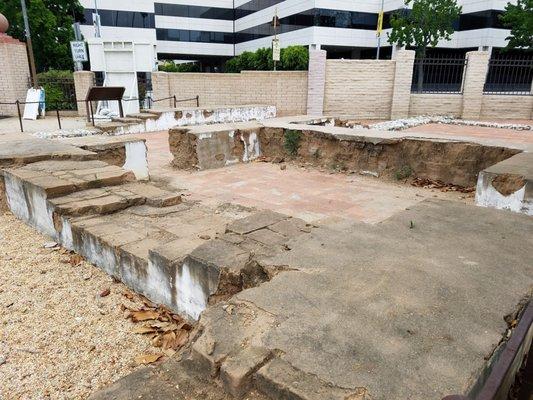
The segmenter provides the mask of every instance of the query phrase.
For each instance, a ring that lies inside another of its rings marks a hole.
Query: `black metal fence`
[[[532,95],[533,71],[533,56],[523,55],[518,57],[508,58],[494,58],[489,61],[489,67],[486,82],[484,88],[484,93],[490,95],[502,94],[505,95]]]
[[[467,66],[467,61],[465,57],[459,58],[420,58],[415,60],[412,83],[411,93],[463,93],[463,85],[464,73]]]
[[[74,78],[39,77],[39,85],[45,88],[46,98],[50,100],[46,103],[50,104],[50,110],[55,110],[57,106],[61,110],[77,110],[76,96]]]

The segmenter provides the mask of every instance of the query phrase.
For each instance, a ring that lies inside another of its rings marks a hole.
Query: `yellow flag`
[[[382,10],[378,15],[377,32],[377,36],[381,36],[381,35],[383,28],[383,23],[384,13]]]

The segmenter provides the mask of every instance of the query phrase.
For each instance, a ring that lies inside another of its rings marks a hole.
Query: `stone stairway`
[[[4,170],[6,199],[10,209],[18,217],[55,240],[66,248],[74,251],[156,303],[160,303],[193,320],[197,320],[210,303],[270,279],[275,272],[263,269],[254,259],[283,251],[287,241],[310,230],[303,221],[267,211],[253,213],[243,209],[211,209],[197,203],[183,201],[179,194],[168,191],[148,182],[136,181],[133,173],[101,161],[48,160]]]

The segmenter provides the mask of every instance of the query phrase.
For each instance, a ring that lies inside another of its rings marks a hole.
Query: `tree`
[[[506,49],[523,48],[529,50],[533,50],[533,0],[518,0],[517,4],[515,5],[508,3],[505,9],[505,13],[501,16],[501,20],[505,26],[511,29],[511,35],[507,37],[508,43]]]
[[[27,0],[28,16],[30,28],[32,36],[33,46],[37,69],[40,72],[55,69],[63,70],[72,69],[73,65],[70,49],[70,41],[74,39],[72,24],[82,17],[83,9],[77,0]],[[25,40],[24,28],[20,0],[1,0],[0,5],[0,13],[4,14],[10,23],[8,34],[23,41]]]
[[[394,13],[391,17],[390,23],[393,31],[388,35],[388,39],[391,44],[397,44],[401,46],[412,46],[416,51],[417,57],[423,59],[426,55],[426,51],[428,47],[436,47],[440,39],[450,40],[454,30],[454,24],[459,18],[462,7],[457,5],[456,0],[406,0],[404,5],[409,6],[412,2],[412,9]],[[424,71],[421,63],[418,72],[418,86],[420,91],[422,90],[424,75]]]
[[[229,73],[237,73],[246,70],[268,71],[273,70],[272,48],[261,48],[253,52],[247,51],[238,56],[232,58],[227,61],[224,66],[224,72]],[[304,46],[290,46],[285,48],[281,49],[281,61],[278,65],[279,69],[288,71],[297,70],[307,70],[309,62],[309,50]]]

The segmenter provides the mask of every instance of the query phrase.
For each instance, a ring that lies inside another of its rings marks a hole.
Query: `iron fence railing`
[[[150,109],[154,105],[152,104],[163,101],[171,101],[174,108],[177,108],[178,103],[194,102],[196,108],[200,106],[199,96],[198,95],[192,98],[178,99],[176,95],[175,95],[160,99],[146,98]],[[32,104],[40,104],[43,102],[29,102],[17,100],[13,102],[0,102],[0,105],[15,106],[17,111],[21,132],[24,132],[22,113],[21,105]],[[49,109],[55,111],[59,129],[62,130],[61,118],[59,110],[64,110],[67,108],[60,108],[65,106],[65,104],[60,102],[51,103],[48,101],[45,102]],[[67,105],[77,108],[78,103],[88,103],[84,100],[74,100]],[[139,98],[135,98],[131,99],[123,99],[122,102],[135,101],[139,101]],[[93,125],[95,125],[94,117],[92,120]]]
[[[463,82],[465,70],[467,66],[467,62],[466,58],[420,58],[415,60],[411,89],[412,93],[462,93],[463,89]]]
[[[60,110],[75,110],[77,109],[75,85],[73,77],[69,78],[59,78],[39,77],[39,85],[43,87],[45,90],[47,98],[51,98],[52,107],[61,107]],[[55,108],[51,108],[51,110],[55,110]]]
[[[532,95],[533,87],[533,56],[524,56],[512,58],[498,58],[489,60],[489,67],[483,93],[490,95],[502,94],[505,95]]]

